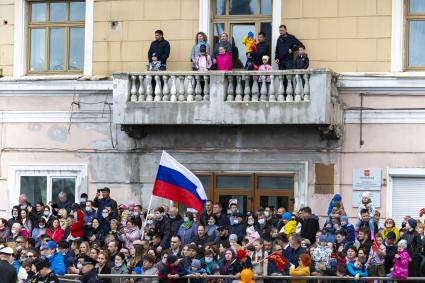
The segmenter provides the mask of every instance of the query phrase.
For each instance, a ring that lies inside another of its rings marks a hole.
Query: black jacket
[[[295,69],[307,69],[309,66],[309,59],[307,55],[301,56],[302,55],[298,55],[295,60]]]
[[[223,214],[219,214],[221,215],[217,217],[218,221],[218,223],[217,223],[219,227],[222,226],[228,227],[230,226],[230,222],[229,218],[225,215]]]
[[[183,222],[183,219],[178,213],[174,219],[169,218],[171,230],[171,236],[173,236],[177,235],[180,227]]]
[[[161,221],[157,221],[155,225],[155,233],[156,235],[160,235],[162,238],[160,245],[163,249],[165,249],[169,247],[170,237],[170,232],[171,228],[169,218],[167,217],[163,217]]]
[[[118,206],[116,201],[110,198],[106,199],[95,197],[93,201],[93,206],[98,209],[97,211],[97,215],[99,219],[102,218],[102,211],[107,207],[111,207],[111,211],[112,210],[110,215],[111,219],[116,219],[118,215]]]
[[[166,62],[170,54],[170,45],[168,41],[164,39],[160,40],[161,41],[156,40],[151,43],[148,53],[148,58],[149,62],[152,62],[152,57],[154,53],[158,59],[161,63],[162,64],[166,64]]]
[[[384,262],[385,271],[387,274],[391,272],[391,268],[393,267],[394,263],[394,258],[398,251],[397,250],[397,246],[395,245],[389,246],[385,245],[386,247],[386,253],[385,257]]]
[[[296,37],[290,34],[286,34],[286,36],[282,36],[282,34],[278,39],[276,44],[275,55],[275,59],[279,59],[281,61],[288,61],[292,59],[292,52],[290,55],[289,50],[290,48],[292,51],[296,51],[302,44]]]
[[[309,239],[309,240],[313,245],[316,241],[316,234],[320,229],[319,224],[319,220],[317,216],[313,214],[312,214],[306,219],[300,219],[301,225],[302,223],[301,230],[301,237],[304,238]]]
[[[302,247],[297,247],[299,248],[295,249],[290,246],[288,246],[282,253],[283,257],[287,259],[288,261],[289,262],[295,265],[295,267],[298,267],[299,263],[299,256],[302,254],[306,253],[307,251],[306,249]]]
[[[262,65],[262,57],[266,55],[270,57],[270,46],[268,42],[264,41],[265,42],[257,43],[256,47],[256,51],[251,52],[252,59],[253,63],[257,65],[258,66]]]
[[[202,212],[202,213],[200,217],[200,221],[203,226],[206,226],[208,223],[208,218],[212,215],[213,215],[212,213],[210,214],[207,213],[207,211],[206,211]]]
[[[59,280],[53,272],[51,272],[45,277],[43,277],[39,275],[35,275],[37,276],[31,280],[35,280],[33,282],[39,283],[43,282],[44,283],[59,283]],[[84,283],[87,283],[83,281],[81,281]],[[92,283],[96,283],[94,282],[89,282]]]
[[[16,283],[17,281],[17,274],[15,268],[5,260],[0,260],[0,273],[2,278],[1,282],[8,283]]]
[[[82,275],[81,280],[82,283],[101,283],[102,281],[98,278],[97,274],[97,270],[94,268],[89,272],[87,273]]]
[[[412,231],[406,231],[400,238],[401,241],[403,239],[407,241],[407,245],[409,256],[409,257],[413,259],[418,257],[421,255],[422,251],[422,241],[420,237],[419,233],[414,230]]]

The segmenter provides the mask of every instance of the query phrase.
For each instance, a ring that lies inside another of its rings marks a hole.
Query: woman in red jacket
[[[83,219],[84,215],[82,211],[79,209],[78,209],[73,213],[74,215],[74,219],[71,226],[69,227],[68,228],[70,232],[69,238],[70,240],[81,239],[84,237],[84,223]]]
[[[64,235],[64,230],[60,227],[60,223],[58,219],[54,219],[52,223],[52,227],[47,231],[47,235],[49,235],[55,243],[58,243],[59,240],[63,239]]]

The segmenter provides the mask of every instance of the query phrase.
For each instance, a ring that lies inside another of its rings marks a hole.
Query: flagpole
[[[152,193],[150,199],[149,203],[148,208],[146,215],[145,221],[143,226],[142,229],[142,234],[141,239],[143,240],[145,232],[145,228],[147,223],[148,216],[151,209],[153,196]]]

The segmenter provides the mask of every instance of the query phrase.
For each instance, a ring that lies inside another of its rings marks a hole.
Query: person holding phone
[[[107,187],[105,187],[101,189],[98,189],[95,197],[93,202],[93,206],[97,208],[97,214],[99,218],[101,217],[102,213],[102,212],[105,208],[109,207],[111,208],[110,217],[112,219],[116,219],[118,210],[118,206],[116,201],[111,198],[110,197],[110,189]],[[99,197],[102,196],[101,198]]]

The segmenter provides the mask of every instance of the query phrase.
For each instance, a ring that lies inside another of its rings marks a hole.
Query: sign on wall
[[[355,168],[357,169],[353,169],[353,178],[352,176],[353,181],[352,182],[353,190],[374,190],[379,191],[381,188],[381,168]]]
[[[352,206],[355,207],[359,207],[361,203],[363,191],[353,191],[352,194]],[[377,191],[371,191],[373,192],[368,192],[370,193],[370,197],[372,201],[375,208],[382,207],[380,206],[381,198],[381,192]]]

